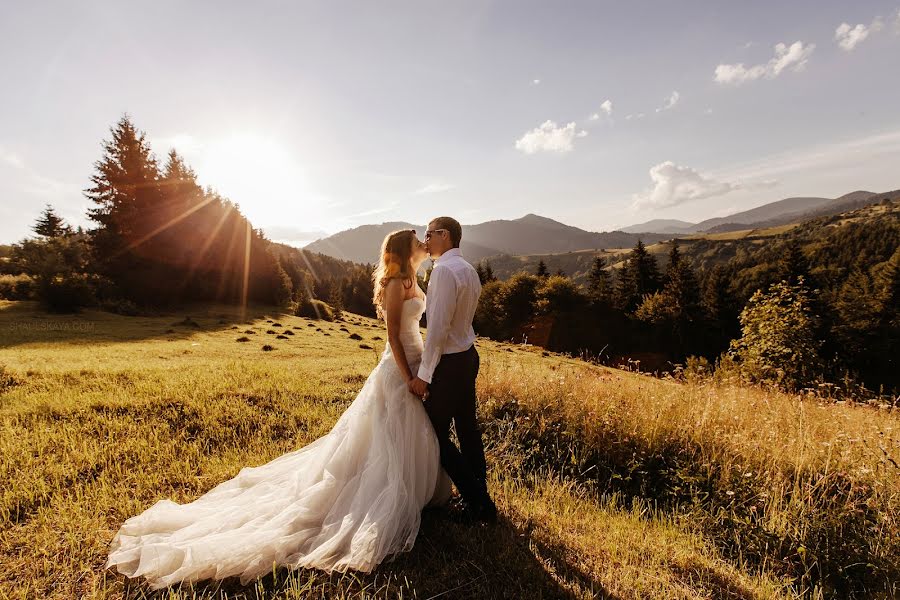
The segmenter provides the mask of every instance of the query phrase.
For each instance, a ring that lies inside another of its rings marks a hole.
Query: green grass
[[[477,387],[490,467],[490,486],[502,514],[496,527],[471,527],[449,522],[440,512],[426,511],[415,548],[369,574],[334,574],[282,568],[244,588],[232,579],[154,593],[103,567],[109,543],[121,522],[163,498],[189,502],[248,465],[259,465],[324,435],[355,396],[383,349],[384,330],[376,321],[350,314],[343,323],[324,323],[252,307],[244,321],[229,307],[198,307],[163,317],[128,317],[91,310],[76,316],[46,315],[29,302],[0,302],[0,529],[0,598],[739,598],[826,597],[840,585],[857,594],[891,597],[890,577],[897,575],[898,419],[893,410],[819,402],[720,382],[677,383],[595,366],[533,348],[478,341],[483,364]],[[870,570],[851,566],[862,559],[874,565]],[[849,574],[834,574],[843,559]],[[286,328],[295,335],[275,339]]]

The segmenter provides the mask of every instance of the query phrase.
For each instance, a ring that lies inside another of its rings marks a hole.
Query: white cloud
[[[680,98],[680,95],[678,91],[673,91],[668,98],[665,103],[662,107],[656,108],[656,112],[659,113],[663,111],[668,110],[674,107],[678,102]]]
[[[541,82],[541,80],[539,79],[533,79],[532,82],[533,85],[539,85]]]
[[[800,71],[804,69],[816,45],[812,43],[804,45],[800,40],[788,46],[782,42],[775,45],[775,55],[767,63],[746,67],[743,63],[729,64],[721,64],[716,67],[714,79],[717,83],[738,85],[765,77],[771,79],[778,77],[784,70]]]
[[[430,194],[445,192],[454,189],[454,185],[443,182],[431,182],[420,188],[414,192],[415,195]]]
[[[515,142],[515,148],[527,154],[532,154],[542,151],[565,153],[573,150],[573,140],[577,137],[586,137],[587,131],[575,131],[576,124],[571,122],[561,127],[551,120],[547,120],[542,125],[526,133]]]
[[[606,99],[600,106],[600,112],[594,113],[590,116],[590,120],[595,121],[601,119],[601,112],[607,116],[611,116],[613,109],[613,105],[610,99]]]
[[[859,24],[852,26],[845,22],[841,23],[835,30],[834,39],[843,50],[850,52],[860,43],[869,37],[870,34],[880,31],[885,26],[880,16],[876,17],[870,25]]]
[[[633,205],[634,209],[647,208],[664,208],[682,204],[686,202],[723,195],[740,188],[740,184],[717,180],[703,176],[697,171],[689,167],[678,166],[669,160],[651,167],[649,173],[654,186],[642,193],[633,195]]]
[[[900,9],[898,9],[894,18],[893,24],[894,26],[894,32],[898,34],[900,34]]]

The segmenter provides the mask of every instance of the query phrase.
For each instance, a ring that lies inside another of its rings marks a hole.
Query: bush
[[[322,319],[328,321],[334,321],[334,313],[331,307],[320,300],[314,299],[309,301],[298,303],[294,312],[295,316],[304,317],[314,319]]]
[[[823,371],[818,351],[822,342],[815,337],[818,318],[812,311],[810,292],[804,284],[804,278],[799,276],[796,283],[784,281],[771,285],[765,294],[760,289],[753,295],[741,314],[742,338],[732,341],[729,353],[739,363],[742,374],[753,382],[768,382],[792,392],[813,384]]]
[[[17,275],[0,275],[0,299],[11,300],[28,300],[33,299],[35,292],[35,286],[33,278],[26,274],[21,274]]]
[[[100,301],[100,308],[103,310],[114,313],[127,316],[139,316],[145,313],[135,304],[135,303],[128,299],[116,298],[111,298]]]
[[[38,281],[37,289],[37,297],[48,310],[54,312],[75,312],[94,303],[93,291],[88,276],[82,273],[72,273]]]

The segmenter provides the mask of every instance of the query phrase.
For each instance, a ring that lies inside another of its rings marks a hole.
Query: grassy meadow
[[[900,417],[895,408],[791,396],[720,380],[659,380],[525,347],[480,340],[479,408],[488,452],[491,489],[501,513],[496,526],[468,526],[449,521],[440,511],[426,510],[415,548],[369,574],[332,574],[282,568],[244,588],[232,579],[152,592],[103,567],[109,543],[121,523],[164,497],[187,503],[249,465],[261,464],[310,442],[327,432],[356,394],[384,348],[384,330],[377,321],[347,313],[343,322],[312,321],[256,306],[241,318],[232,307],[205,306],[154,317],[130,317],[92,310],[76,315],[45,315],[32,302],[0,302],[0,598],[613,598],[890,598],[900,593]]]

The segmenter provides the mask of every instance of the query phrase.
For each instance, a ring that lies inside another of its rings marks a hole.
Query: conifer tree
[[[340,320],[343,316],[344,303],[342,286],[340,280],[334,279],[331,284],[328,299],[328,301],[332,308],[335,320]]]
[[[50,204],[47,204],[41,215],[32,228],[32,231],[41,236],[48,238],[58,237],[65,234],[72,233],[71,227],[59,216],[56,213]]]
[[[104,155],[95,165],[96,172],[91,178],[93,186],[84,191],[86,197],[97,205],[88,209],[88,217],[98,225],[91,232],[93,251],[101,273],[109,277],[126,289],[131,288],[146,266],[146,255],[142,256],[144,250],[137,247],[147,231],[146,217],[158,204],[161,198],[159,184],[160,175],[157,164],[143,132],[138,131],[126,113],[111,130],[112,138],[103,142]]]
[[[546,264],[542,258],[537,267],[536,272],[537,277],[549,277],[549,272]]]
[[[659,273],[655,259],[647,250],[643,243],[640,239],[630,253],[624,264],[619,277],[618,302],[621,309],[627,312],[632,312],[642,302],[644,295],[659,291]]]
[[[610,305],[612,300],[613,293],[612,282],[610,273],[606,268],[606,261],[602,256],[598,256],[594,260],[590,271],[588,275],[588,295],[593,303],[599,305]]]
[[[485,282],[487,283],[498,280],[494,273],[491,265],[489,261],[485,260],[484,263],[484,268]]]

